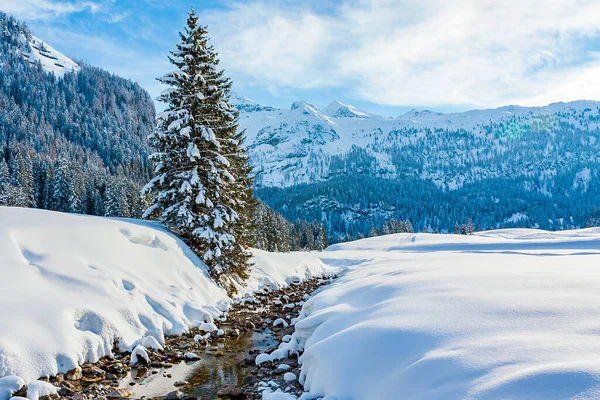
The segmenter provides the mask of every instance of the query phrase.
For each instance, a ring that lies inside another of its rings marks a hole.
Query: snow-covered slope
[[[81,69],[79,65],[40,39],[34,36],[28,42],[23,35],[23,40],[27,41],[31,50],[29,53],[25,53],[24,55],[31,63],[39,62],[47,73],[54,73],[57,77],[61,77],[68,72],[77,72]]]
[[[69,370],[87,360],[93,361],[111,353],[113,342],[119,338],[121,348],[130,348],[143,337],[152,336],[164,344],[164,334],[180,334],[221,314],[231,299],[207,276],[205,264],[178,239],[155,223],[134,220],[102,218],[30,209],[0,207],[0,376],[17,375],[27,381]],[[262,287],[280,287],[288,284],[291,277],[296,276],[302,280],[326,272],[326,266],[311,253],[273,254],[257,251],[248,285],[241,288],[242,296]],[[0,400],[4,400],[0,386]]]
[[[600,102],[586,101],[553,104],[543,107],[525,107],[513,106],[448,114],[413,110],[393,119],[374,116],[335,101],[324,110],[305,102],[295,102],[289,110],[275,109],[236,99],[240,113],[240,126],[246,130],[250,159],[255,168],[258,196],[288,219],[316,220],[326,225],[331,241],[369,236],[372,226],[378,229],[388,219],[410,220],[416,230],[448,232],[472,219],[479,230],[509,227],[528,227],[554,230],[593,225],[600,222],[600,210],[594,208],[600,195]],[[510,218],[514,215],[523,215],[520,219]]]
[[[287,110],[261,106],[236,94],[233,100],[241,111],[240,124],[246,131],[246,141],[257,176],[257,185],[282,187],[323,181],[340,175],[357,172],[353,167],[357,162],[354,152],[359,149],[362,162],[366,156],[371,159],[359,172],[386,178],[411,177],[432,181],[441,188],[452,190],[471,182],[508,175],[529,176],[551,171],[576,156],[599,150],[600,142],[597,138],[600,102],[586,101],[553,104],[543,107],[529,107],[509,106],[488,110],[476,110],[459,113],[441,113],[413,110],[396,118],[385,118],[361,111],[352,106],[334,101],[322,111],[314,105],[304,102],[296,102]],[[581,139],[582,148],[569,153],[564,143],[577,129],[587,133]],[[528,154],[527,161],[521,157]]]
[[[340,278],[307,302],[303,308],[303,319],[298,322],[292,343],[304,348],[301,380],[310,394],[307,399],[323,396],[327,398],[363,400],[410,399],[596,399],[600,397],[600,281],[600,228],[554,233],[536,230],[518,229],[483,232],[475,236],[412,234],[389,235],[333,246],[320,255],[324,262],[348,268]]]

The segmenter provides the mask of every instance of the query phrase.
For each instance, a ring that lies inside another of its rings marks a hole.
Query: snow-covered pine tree
[[[225,285],[233,278],[245,279],[248,275],[249,257],[246,248],[251,237],[247,231],[253,210],[252,182],[237,123],[238,112],[228,104],[231,82],[219,68],[218,56],[209,41],[207,29],[200,25],[193,9],[187,21],[186,29],[180,35],[181,41],[168,59],[178,70],[168,74],[158,80],[170,87],[159,98],[168,108],[158,116],[157,131],[150,136],[151,144],[156,151],[150,158],[156,163],[155,176],[143,190],[154,195],[151,204],[144,216],[158,215],[165,225],[177,233],[208,265],[211,276]]]
[[[10,179],[8,166],[4,159],[0,158],[0,206],[4,206],[9,204],[9,199]]]

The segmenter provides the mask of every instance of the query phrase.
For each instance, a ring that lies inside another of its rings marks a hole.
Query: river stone
[[[67,372],[65,376],[67,380],[74,381],[80,380],[82,377],[82,373],[80,369],[76,368]]]
[[[182,398],[183,397],[183,393],[177,390],[169,393],[161,399],[166,400],[178,400]]]
[[[246,399],[247,397],[246,393],[244,393],[242,389],[232,386],[226,386],[219,390],[217,394],[220,397],[227,397],[231,399]]]
[[[124,388],[120,388],[112,391],[106,397],[109,399],[117,399],[128,398],[132,396],[132,391],[128,389]]]
[[[49,395],[41,396],[40,395],[39,400],[58,400],[60,399],[60,395],[56,394],[51,394]]]

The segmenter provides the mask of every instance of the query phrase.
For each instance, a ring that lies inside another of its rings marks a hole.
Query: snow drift
[[[164,343],[164,335],[185,333],[192,326],[209,323],[227,309],[231,298],[208,277],[205,264],[181,241],[158,224],[144,221],[104,218],[29,209],[0,207],[0,369],[0,376],[16,375],[28,381],[73,369],[85,361],[95,361],[111,352],[115,341],[120,340],[120,347],[130,350],[140,343]],[[303,253],[274,255],[258,251],[248,288],[284,285],[290,276],[304,277],[321,272],[325,267],[316,257]]]
[[[412,399],[594,399],[600,396],[600,228],[556,233],[522,229],[485,232],[475,236],[400,234],[374,238],[333,246],[321,255],[326,263],[345,265],[347,269],[338,280],[311,299],[305,305],[290,345],[304,348],[301,382],[309,392],[303,398],[326,396],[337,399],[395,399],[399,396]]]
[[[95,361],[100,357],[111,353],[114,341],[120,338],[124,346],[132,346],[137,339],[150,335],[163,342],[163,334],[181,334],[194,324],[210,321],[226,308],[227,295],[209,279],[204,264],[179,240],[153,223],[110,219],[26,209],[0,207],[0,308],[3,322],[0,328],[0,376],[13,374],[29,380],[70,370],[86,360]]]

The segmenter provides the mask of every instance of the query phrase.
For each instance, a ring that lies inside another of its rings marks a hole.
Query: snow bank
[[[600,396],[600,228],[554,233],[524,229],[512,229],[467,236],[415,234],[392,235],[332,246],[321,256],[325,262],[348,267],[337,281],[320,292],[305,304],[290,346],[304,348],[300,380],[311,394],[302,397],[330,396],[341,399],[397,399],[400,392],[403,398],[436,399],[592,399]]]
[[[245,282],[244,286],[238,288],[240,297],[249,295],[258,290],[268,289],[273,290],[288,286],[298,281],[303,281],[311,278],[329,274],[338,270],[328,266],[321,261],[317,256],[320,253],[310,252],[272,253],[260,250],[253,250],[254,257],[252,259],[253,266],[250,278]]]
[[[205,265],[179,240],[153,223],[76,215],[37,210],[0,207],[0,312],[3,320],[0,326],[0,376],[17,375],[29,381],[40,377],[68,371],[87,360],[92,361],[110,353],[115,340],[120,338],[124,347],[132,346],[145,336],[152,336],[164,344],[164,334],[181,334],[194,325],[210,321],[224,309],[228,300],[226,293],[209,279]]]
[[[213,319],[227,309],[231,298],[208,277],[205,265],[188,247],[158,224],[144,221],[104,218],[29,209],[0,207],[0,372],[0,376],[16,375],[28,382],[40,377],[68,371],[87,361],[97,361],[101,356],[110,355],[115,341],[120,339],[120,347],[130,351],[137,347],[136,355],[143,358],[146,348],[158,349],[164,342],[164,335],[185,333],[193,325],[208,331],[218,330]],[[274,254],[256,250],[248,286],[239,288],[243,296],[263,287],[279,287],[330,271],[313,253]],[[0,400],[4,400],[12,388],[5,382],[0,387]]]

